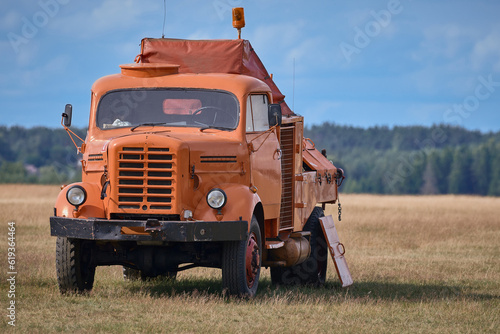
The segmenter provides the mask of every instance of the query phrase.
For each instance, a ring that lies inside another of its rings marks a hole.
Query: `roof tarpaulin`
[[[179,73],[222,73],[241,74],[251,76],[259,79],[265,82],[271,89],[273,96],[273,103],[280,103],[283,115],[288,115],[293,114],[284,100],[285,96],[280,91],[270,76],[248,40],[239,39],[235,40],[192,40],[143,38],[141,46],[141,53],[138,57],[138,61],[145,63],[168,63],[180,65]]]

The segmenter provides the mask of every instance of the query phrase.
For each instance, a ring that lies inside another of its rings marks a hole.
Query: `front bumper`
[[[183,242],[222,241],[229,241],[246,240],[248,233],[248,221],[159,221],[155,219],[141,220],[110,220],[93,218],[87,219],[57,217],[53,216],[50,220],[51,235],[55,236],[79,239],[110,241],[160,241]],[[129,234],[132,229],[139,232],[135,234]]]

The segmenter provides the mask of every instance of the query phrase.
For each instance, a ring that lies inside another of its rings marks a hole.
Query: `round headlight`
[[[75,206],[79,206],[85,202],[86,198],[86,193],[84,188],[80,186],[76,185],[76,186],[71,187],[67,192],[66,196],[69,203]]]
[[[213,209],[220,209],[225,205],[227,201],[227,197],[224,191],[220,189],[216,188],[209,191],[207,195],[207,202],[209,206]]]

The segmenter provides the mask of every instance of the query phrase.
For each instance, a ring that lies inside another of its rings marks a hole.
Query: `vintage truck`
[[[63,186],[50,219],[51,235],[56,237],[56,268],[60,292],[82,292],[92,290],[96,266],[121,265],[126,279],[146,279],[160,276],[173,279],[179,271],[201,266],[221,268],[223,287],[230,295],[254,296],[257,290],[261,267],[270,267],[272,282],[278,284],[320,284],[325,281],[329,246],[343,287],[353,284],[331,218],[328,226],[323,210],[326,203],[335,203],[338,198],[337,190],[344,177],[343,173],[315,148],[312,141],[303,137],[304,118],[292,112],[249,42],[240,38],[233,40],[186,40],[144,38],[134,64],[121,65],[121,73],[99,78],[92,87],[89,127],[86,138],[78,148],[82,155],[82,182]],[[61,122],[74,142],[74,133],[70,130],[72,107],[67,105]]]

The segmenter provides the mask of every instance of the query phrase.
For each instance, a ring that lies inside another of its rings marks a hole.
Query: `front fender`
[[[55,207],[56,211],[55,215],[59,217],[76,218],[105,218],[104,202],[100,198],[101,191],[96,184],[83,182],[77,182],[79,183],[74,183],[67,186],[62,189],[57,198]],[[75,206],[69,203],[66,198],[67,191],[73,186],[78,185],[84,188],[87,194],[86,201],[76,210]]]
[[[241,220],[249,222],[251,221],[254,209],[261,201],[259,196],[251,191],[248,186],[246,186],[239,184],[220,184],[213,188],[220,188],[227,194],[227,204],[221,209],[222,219],[224,221],[234,221]],[[213,221],[217,219],[218,211],[209,207],[205,198],[200,201],[200,202],[196,208],[192,218],[199,220]]]

